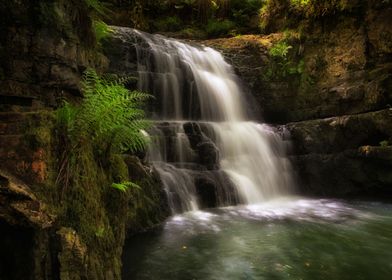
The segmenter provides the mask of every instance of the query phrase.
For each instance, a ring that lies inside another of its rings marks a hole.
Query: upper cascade
[[[139,90],[153,93],[158,99],[160,103],[158,117],[166,119],[182,120],[187,119],[196,119],[212,121],[242,121],[246,119],[241,91],[238,82],[238,78],[234,73],[232,67],[227,63],[219,52],[207,47],[192,46],[173,39],[167,38],[161,35],[154,35],[134,30],[144,41],[148,47],[143,44],[137,46],[139,81]]]
[[[196,210],[202,207],[210,207],[228,205],[235,203],[254,204],[285,195],[290,194],[293,184],[291,166],[286,156],[288,141],[284,141],[274,127],[250,121],[246,109],[246,103],[239,79],[220,53],[208,47],[194,46],[159,35],[154,35],[127,28],[117,28],[118,36],[133,38],[137,54],[138,88],[155,96],[156,100],[152,111],[155,125],[148,133],[152,140],[147,156],[160,174],[173,213]]]

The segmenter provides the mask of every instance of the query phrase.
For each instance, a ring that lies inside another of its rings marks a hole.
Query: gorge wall
[[[121,253],[126,233],[141,231],[152,226],[166,217],[167,213],[160,182],[155,172],[133,155],[114,156],[104,173],[97,164],[92,164],[92,184],[86,189],[74,186],[68,189],[56,183],[61,148],[57,137],[55,109],[65,100],[78,103],[82,97],[81,80],[83,72],[91,66],[101,73],[107,68],[108,62],[99,49],[92,26],[91,8],[84,1],[64,0],[44,0],[40,1],[1,1],[0,6],[0,105],[0,225],[0,279],[121,279]],[[123,193],[111,187],[108,178],[130,179],[142,185],[144,193],[131,192]]]

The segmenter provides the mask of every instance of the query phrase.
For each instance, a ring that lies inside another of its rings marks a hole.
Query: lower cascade
[[[245,110],[245,99],[239,81],[232,68],[224,59],[220,53],[208,47],[192,46],[173,39],[124,28],[117,32],[131,32],[137,42],[138,68],[139,79],[138,86],[140,90],[153,94],[156,98],[153,110],[154,127],[147,133],[151,140],[147,157],[159,173],[168,197],[170,207],[173,213],[196,210],[202,207],[226,206],[236,204],[254,204],[289,194],[292,184],[290,163],[285,155],[288,144],[273,127],[251,121]]]

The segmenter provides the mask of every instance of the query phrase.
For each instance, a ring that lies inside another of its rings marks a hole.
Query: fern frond
[[[76,107],[66,103],[57,111],[58,127],[65,133],[64,146],[65,151],[60,163],[58,183],[68,185],[70,174],[81,177],[86,174],[85,169],[88,165],[88,161],[95,157],[102,165],[108,161],[109,154],[129,152],[134,153],[145,150],[148,141],[147,137],[140,131],[149,127],[151,122],[144,120],[145,114],[141,107],[151,96],[141,92],[127,90],[120,82],[125,81],[111,81],[100,78],[96,72],[91,69],[87,69],[84,74],[82,83],[83,87],[84,99],[80,106]],[[79,158],[79,152],[85,148],[87,142],[93,154],[87,159]],[[113,187],[121,190],[125,188],[115,184]],[[133,183],[128,182],[129,187]]]
[[[121,190],[119,191],[125,192],[129,189],[132,188],[136,189],[141,190],[141,188],[138,184],[128,181],[124,181],[126,182],[117,183],[113,183],[111,186],[116,189]]]

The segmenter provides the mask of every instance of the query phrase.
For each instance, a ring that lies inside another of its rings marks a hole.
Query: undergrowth
[[[87,243],[100,236],[106,232],[104,241],[113,240],[115,233],[111,231],[110,221],[106,214],[107,210],[104,206],[107,195],[114,196],[117,206],[126,209],[127,200],[132,193],[139,188],[135,183],[129,181],[128,170],[120,155],[124,153],[135,153],[144,149],[147,141],[141,130],[149,127],[149,122],[143,119],[145,112],[141,109],[143,104],[150,96],[140,92],[127,90],[120,82],[101,78],[92,70],[87,70],[84,76],[83,87],[84,98],[78,106],[65,102],[63,106],[57,110],[57,123],[58,145],[61,151],[58,164],[58,175],[55,183],[60,189],[60,200],[66,209],[64,209],[63,219],[72,227],[78,231]]]
[[[308,19],[315,19],[332,15],[337,13],[354,9],[356,5],[355,1],[343,0],[267,0],[260,11],[260,27],[263,32],[268,31],[275,31],[290,27],[298,26],[301,21]]]
[[[292,45],[290,45],[286,39],[284,39],[274,44],[269,50],[269,54],[271,58],[271,62],[269,67],[264,75],[264,80],[272,80],[275,78],[284,78],[288,76],[299,76],[303,74],[304,70],[304,60],[299,58],[295,52],[295,50]]]

